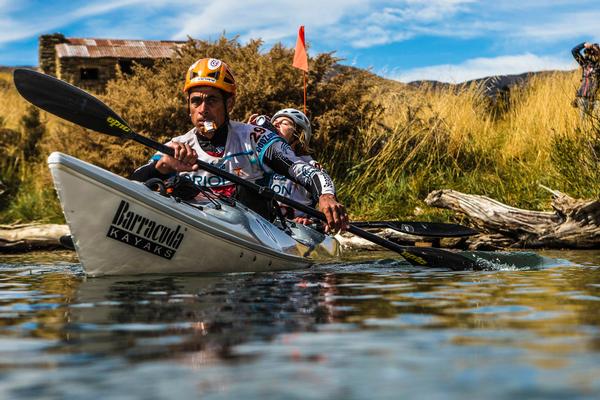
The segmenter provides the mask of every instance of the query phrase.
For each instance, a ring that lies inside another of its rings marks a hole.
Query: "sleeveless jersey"
[[[197,153],[199,159],[252,182],[259,183],[266,180],[273,172],[263,161],[265,152],[269,146],[275,142],[284,141],[277,134],[260,127],[230,120],[228,134],[223,154],[221,158],[208,154],[200,147],[196,134],[196,127],[185,134],[174,138],[169,142],[174,141],[189,144]],[[216,189],[220,189],[234,184],[221,177],[200,169],[200,170],[180,173],[189,176],[198,185]]]

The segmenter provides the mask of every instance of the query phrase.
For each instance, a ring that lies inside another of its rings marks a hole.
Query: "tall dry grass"
[[[579,80],[579,74],[554,73],[546,76],[534,76],[526,87],[517,89],[511,99],[510,110],[506,118],[505,123],[500,125],[500,129],[506,129],[507,140],[503,150],[504,160],[509,160],[525,158],[532,162],[543,164],[547,163],[553,138],[558,134],[573,136],[580,125],[579,111],[571,105]]]
[[[393,218],[450,219],[448,212],[427,208],[422,201],[431,190],[446,188],[486,195],[515,206],[536,209],[548,209],[550,198],[539,184],[562,190],[579,197],[597,196],[600,192],[600,137],[598,127],[581,122],[578,110],[571,107],[580,74],[574,73],[551,73],[533,76],[526,85],[513,88],[503,104],[492,101],[486,94],[483,85],[443,87],[414,87],[378,82],[361,97],[359,93],[366,75],[353,82],[347,81],[336,94],[338,107],[327,107],[327,98],[315,98],[323,112],[314,116],[318,129],[315,136],[320,145],[315,156],[333,173],[342,201],[347,204],[353,219],[386,219]],[[64,151],[125,175],[131,165],[115,156],[124,151],[131,153],[131,146],[89,133],[41,112],[39,122],[46,129],[34,146],[37,152],[26,161],[22,148],[30,134],[22,119],[32,113],[12,86],[10,75],[2,74],[0,78],[0,118],[13,139],[0,141],[1,181],[19,182],[12,192],[0,196],[10,196],[10,203],[0,204],[0,221],[29,220],[58,220],[62,218],[45,164],[46,157],[52,150]],[[368,119],[354,121],[350,125],[339,113],[341,103],[353,110],[366,106]],[[140,122],[142,131],[147,128],[167,132],[170,122],[157,120],[146,127]],[[123,105],[115,107],[136,125],[134,110]],[[140,153],[135,160],[144,158],[142,149],[138,146]]]
[[[594,145],[599,130],[582,122],[578,110],[571,105],[579,80],[579,74],[558,72],[533,76],[526,85],[512,88],[505,105],[494,103],[485,93],[483,84],[443,88],[423,87],[417,89],[409,87],[392,91],[379,87],[371,96],[380,100],[386,111],[382,119],[360,132],[363,141],[354,153],[356,163],[341,187],[343,195],[351,204],[350,208],[362,217],[383,218],[410,216],[426,211],[427,216],[436,217],[439,212],[426,208],[422,200],[431,190],[450,188],[470,193],[487,195],[515,206],[542,210],[549,206],[550,197],[539,184],[567,191],[576,196],[589,196],[598,193],[599,184],[593,172],[598,170],[598,159]]]
[[[45,166],[45,160],[47,153],[42,148],[42,143],[45,139],[49,130],[54,130],[60,123],[59,119],[48,115],[31,106],[17,93],[12,81],[12,75],[8,72],[0,72],[0,223],[39,221],[48,221],[55,222],[63,220],[56,198],[48,170]]]
[[[3,127],[11,129],[17,129],[19,125],[19,121],[26,107],[26,101],[14,90],[12,90],[12,75],[8,72],[0,72],[0,110],[3,122]]]

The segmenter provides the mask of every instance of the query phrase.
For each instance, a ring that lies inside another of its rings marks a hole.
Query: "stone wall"
[[[120,61],[124,63],[124,72],[130,72],[132,62],[138,63],[147,67],[151,67],[155,60],[151,59],[128,59],[106,58],[67,57],[57,58],[55,45],[70,42],[60,33],[40,35],[38,52],[39,60],[39,65],[42,72],[56,77],[89,91],[98,92],[104,91],[108,81],[115,78],[118,66]]]
[[[58,59],[57,74],[59,78],[68,82],[85,90],[96,92],[103,92],[109,80],[114,79],[116,76],[119,60],[114,58],[81,58],[70,57]],[[131,60],[148,67],[153,65],[153,60],[141,59],[143,60]]]
[[[61,33],[53,33],[55,34],[42,35],[39,37],[38,58],[40,69],[45,73],[57,77],[56,68],[56,54],[55,45],[67,42],[66,38]]]
[[[58,63],[57,74],[59,78],[68,82],[85,90],[94,91],[98,92],[103,90],[109,80],[115,78],[115,59],[109,59],[73,58],[61,58]]]

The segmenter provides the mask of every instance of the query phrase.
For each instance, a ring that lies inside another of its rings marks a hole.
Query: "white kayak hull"
[[[70,156],[56,152],[49,155],[48,162],[65,217],[79,258],[87,274],[91,276],[167,273],[226,272],[257,272],[305,268],[318,261],[330,260],[338,255],[339,247],[335,239],[302,226],[296,226],[291,230],[300,236],[300,242],[239,203],[232,205],[218,200],[219,207],[210,202],[192,205],[153,192],[141,183],[132,181]]]

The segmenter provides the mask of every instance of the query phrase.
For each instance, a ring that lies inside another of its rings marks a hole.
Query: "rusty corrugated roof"
[[[55,47],[59,58],[73,57],[90,58],[111,58],[152,59],[173,57],[175,46],[180,46],[185,42],[173,41],[133,40],[114,39],[74,38],[67,38],[67,43],[57,44]]]

